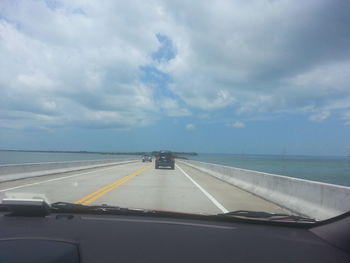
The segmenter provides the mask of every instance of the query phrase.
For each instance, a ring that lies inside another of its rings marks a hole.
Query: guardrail
[[[87,169],[107,166],[128,163],[138,161],[138,159],[110,159],[106,160],[91,160],[60,162],[52,162],[34,163],[16,164],[0,165],[0,182],[10,181],[15,180],[32,177],[54,174],[82,170]]]
[[[177,160],[181,163],[184,163],[197,169],[207,173],[223,181],[227,182],[244,190],[297,213],[321,220],[333,217],[344,213],[350,211],[350,187],[341,186],[278,175],[226,166],[196,161],[182,160]]]

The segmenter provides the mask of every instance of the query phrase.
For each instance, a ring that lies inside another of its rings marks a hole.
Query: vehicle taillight
[[[160,158],[161,157],[156,157],[156,160],[159,160]]]

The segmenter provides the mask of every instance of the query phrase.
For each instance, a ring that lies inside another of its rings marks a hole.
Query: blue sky
[[[350,44],[350,4],[346,1],[300,1],[296,6],[295,1],[217,1],[211,4],[200,1],[118,1],[46,1],[40,0],[18,1],[4,1],[0,7],[0,149],[123,151],[149,151],[163,149],[218,153],[330,155],[348,155],[350,151]]]

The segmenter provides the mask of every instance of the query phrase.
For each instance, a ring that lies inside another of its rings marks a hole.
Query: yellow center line
[[[87,205],[104,195],[112,190],[125,183],[136,176],[147,170],[151,168],[152,164],[147,166],[146,166],[139,170],[116,181],[90,194],[75,202],[75,204],[80,204]]]

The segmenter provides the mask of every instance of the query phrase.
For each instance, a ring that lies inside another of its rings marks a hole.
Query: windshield
[[[159,153],[158,157],[163,158],[170,158],[171,157],[171,153]]]
[[[64,202],[88,206],[99,205],[205,215],[236,216],[271,220],[305,218],[324,220],[350,211],[350,3],[344,0],[304,1],[285,0],[281,1],[179,1],[157,0],[145,1],[1,0],[0,8],[0,198],[45,198],[49,203]]]

